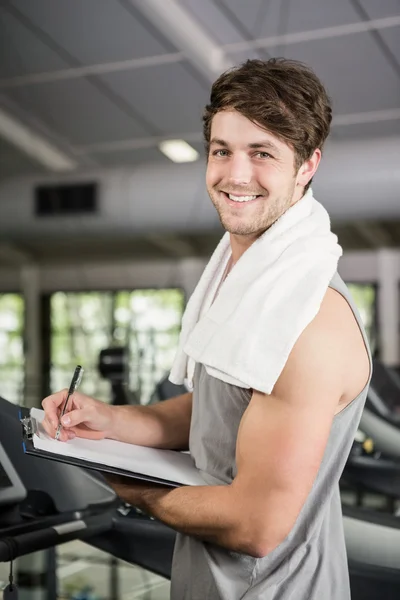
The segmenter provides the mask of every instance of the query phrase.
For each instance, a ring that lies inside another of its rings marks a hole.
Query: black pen
[[[56,433],[55,438],[58,441],[60,433],[62,427],[61,420],[66,411],[68,403],[70,397],[76,390],[81,381],[84,370],[79,364],[75,369],[71,382],[66,399],[63,406],[60,416],[59,423]]]

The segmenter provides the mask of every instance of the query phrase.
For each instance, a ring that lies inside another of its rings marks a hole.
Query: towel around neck
[[[270,393],[276,382],[298,337],[316,315],[335,271],[342,252],[336,236],[332,233],[328,214],[309,189],[302,199],[288,210],[245,251],[220,287],[216,300],[203,315],[201,310],[207,291],[219,272],[222,261],[225,265],[231,252],[229,232],[225,233],[208,263],[188,303],[183,318],[179,345],[169,379],[175,384],[182,384],[187,376],[188,357],[203,364],[211,375],[234,385]]]

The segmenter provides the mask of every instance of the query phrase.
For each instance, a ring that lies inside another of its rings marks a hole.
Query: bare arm
[[[111,429],[108,437],[117,440],[144,446],[168,449],[187,450],[189,441],[189,433],[192,409],[192,393],[186,393],[150,406],[116,406],[111,408],[113,412]]]
[[[79,437],[95,440],[109,438],[134,444],[153,447],[181,450],[188,448],[190,424],[192,409],[192,393],[187,393],[151,406],[112,406],[76,391],[71,398],[69,410],[61,419],[62,426],[60,441],[66,441],[75,437]],[[67,390],[62,390],[42,400],[42,405],[45,411],[43,425],[49,436],[54,437],[59,423],[61,408],[66,398]]]
[[[133,485],[127,481],[111,483],[120,496],[179,531],[220,545],[229,549],[258,557],[265,556],[281,543],[291,530],[315,480],[326,446],[333,418],[342,398],[349,363],[356,369],[364,369],[366,353],[361,358],[348,350],[347,323],[339,304],[341,300],[328,292],[318,315],[299,338],[271,395],[255,391],[240,424],[236,450],[237,476],[231,485],[219,486],[184,487],[172,490],[147,486]]]

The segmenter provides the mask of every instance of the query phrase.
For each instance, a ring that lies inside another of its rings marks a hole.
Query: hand
[[[160,495],[164,496],[170,492],[171,488],[160,484],[143,481],[132,478],[106,472],[102,472],[103,475],[108,483],[114,490],[117,495],[123,500],[129,504],[146,512],[151,512],[151,499],[156,494],[158,498]]]
[[[61,441],[66,441],[76,436],[88,439],[93,439],[97,440],[110,437],[113,421],[113,407],[100,401],[78,392],[75,392],[69,399],[67,411],[62,418],[62,426],[59,439]],[[42,401],[42,406],[45,412],[45,417],[42,424],[45,430],[50,436],[54,438],[56,433],[62,408],[68,393],[66,389],[49,396]]]

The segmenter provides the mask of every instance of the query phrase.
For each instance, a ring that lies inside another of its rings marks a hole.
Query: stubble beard
[[[254,215],[250,216],[241,215],[240,211],[247,211],[245,207],[238,207],[236,214],[228,206],[224,206],[222,201],[218,198],[218,192],[215,190],[208,190],[210,198],[216,209],[221,223],[224,229],[232,234],[243,236],[261,234],[268,229],[287,211],[291,204],[295,187],[293,183],[293,186],[284,197],[280,197],[269,203],[269,196],[266,194],[262,201],[260,208]]]

